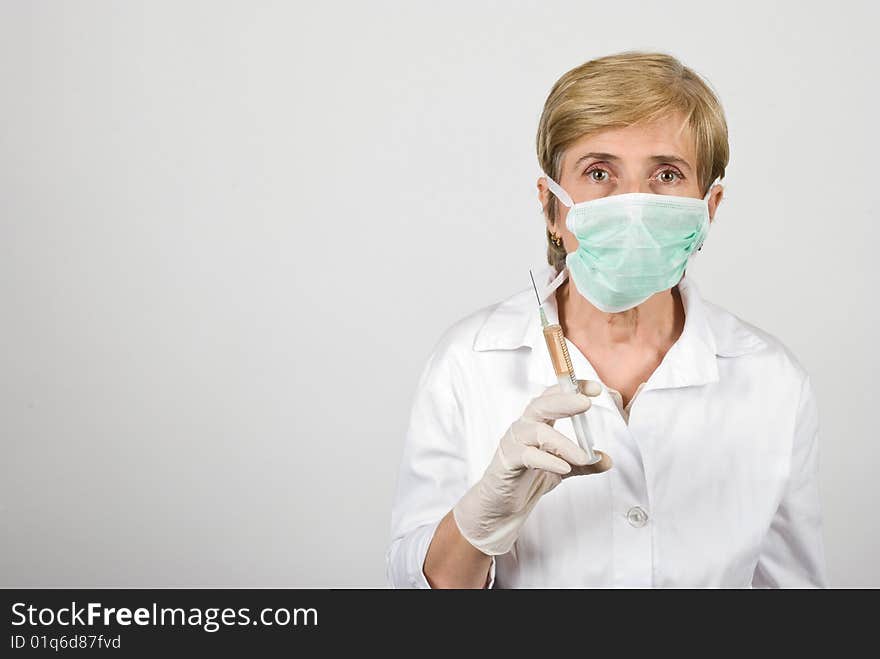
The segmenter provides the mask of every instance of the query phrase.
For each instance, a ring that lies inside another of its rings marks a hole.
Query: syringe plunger
[[[543,332],[560,388],[565,392],[578,392],[578,387],[564,335],[561,326],[557,324],[544,326]],[[579,444],[588,456],[588,464],[593,464],[600,461],[600,456],[595,453],[591,436],[585,413],[581,413],[570,417]]]

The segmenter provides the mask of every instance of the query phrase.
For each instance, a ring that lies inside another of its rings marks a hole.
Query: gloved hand
[[[587,466],[588,456],[575,442],[552,427],[556,419],[567,417],[586,411],[592,404],[587,396],[596,396],[602,391],[599,382],[578,380],[579,393],[563,392],[558,384],[550,387],[529,403],[522,416],[511,425],[503,436],[492,460],[480,480],[466,492],[453,509],[453,515],[462,536],[475,547],[487,555],[500,555],[509,551],[527,517],[542,495],[548,492],[569,476],[604,472],[612,467],[611,457],[597,450],[601,461]]]

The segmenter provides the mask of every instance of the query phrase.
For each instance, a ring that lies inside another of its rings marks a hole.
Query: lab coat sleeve
[[[392,507],[391,524],[391,543],[386,555],[386,576],[393,588],[431,588],[423,572],[425,557],[437,526],[467,490],[467,453],[465,449],[462,407],[461,370],[454,357],[454,347],[450,344],[448,331],[435,348],[420,376],[410,412]],[[487,587],[494,586],[495,561],[493,556]]]
[[[802,385],[792,445],[789,475],[782,499],[763,542],[761,552],[753,576],[752,587],[769,588],[827,588],[827,580],[822,527],[819,481],[819,425],[817,405],[809,376],[805,376]]]

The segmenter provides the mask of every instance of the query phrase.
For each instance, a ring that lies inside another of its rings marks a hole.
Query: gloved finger
[[[535,431],[528,436],[527,443],[534,445],[544,451],[560,457],[572,465],[586,465],[589,458],[586,452],[563,434],[548,425],[537,422],[534,426]]]
[[[586,395],[591,396],[598,396],[602,390],[602,386],[600,382],[593,380],[577,379],[579,393]]]
[[[584,412],[592,406],[589,398],[583,394],[572,392],[551,393],[542,394],[530,402],[523,414],[522,418],[545,423]]]
[[[601,460],[591,465],[573,465],[571,471],[563,475],[563,478],[580,475],[585,475],[601,473],[607,471],[612,468],[613,462],[610,456],[601,451],[594,449],[594,453],[601,455]]]
[[[572,470],[571,465],[564,460],[539,449],[533,446],[526,446],[521,455],[521,459],[525,467],[541,469],[561,475],[566,474]]]

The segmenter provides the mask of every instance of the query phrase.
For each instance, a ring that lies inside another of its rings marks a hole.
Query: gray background
[[[723,201],[707,245],[689,269],[706,297],[781,338],[813,374],[822,413],[821,478],[830,577],[833,585],[880,586],[876,405],[878,263],[876,85],[878,10],[869,2],[720,4],[701,2],[469,2],[1,2],[0,7],[0,518],[0,584],[15,586],[383,586],[391,500],[409,408],[418,375],[440,333],[458,318],[529,285],[527,268],[543,259],[544,234],[535,191],[534,135],[543,101],[557,76],[590,58],[635,47],[668,51],[709,79],[727,111],[732,153]]]

